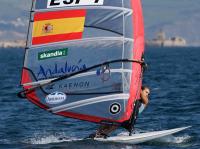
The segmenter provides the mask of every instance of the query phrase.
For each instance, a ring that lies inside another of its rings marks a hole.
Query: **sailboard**
[[[121,123],[129,119],[133,110],[133,104],[136,99],[140,98],[140,92],[142,83],[144,44],[144,27],[143,22],[142,9],[140,0],[72,0],[68,1],[60,0],[32,0],[32,7],[30,13],[30,19],[22,73],[21,82],[23,89],[18,95],[22,97],[26,98],[34,104],[54,114],[76,119],[97,123],[108,122]]]
[[[104,142],[113,142],[122,143],[133,144],[137,144],[146,142],[160,138],[179,132],[191,127],[192,126],[187,126],[189,127],[183,127],[171,129],[159,131],[155,131],[143,133],[133,134],[132,136],[128,136],[127,134],[127,136],[123,135],[111,137],[105,138],[94,138],[94,140]]]

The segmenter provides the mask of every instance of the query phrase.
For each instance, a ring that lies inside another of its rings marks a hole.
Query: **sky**
[[[166,32],[166,36],[169,37],[176,36],[180,36],[186,39],[189,45],[196,46],[200,46],[200,29],[198,29],[200,25],[200,3],[199,5],[200,0],[142,0],[143,7],[143,11],[145,26],[145,33],[146,39],[151,39],[155,37],[155,33],[162,29],[162,30]],[[0,11],[0,40],[19,39],[24,39],[27,31],[27,21],[29,17],[29,10],[31,6],[31,0],[1,0]]]

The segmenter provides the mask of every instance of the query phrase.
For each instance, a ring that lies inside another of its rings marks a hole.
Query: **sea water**
[[[150,102],[148,107],[138,119],[136,127],[136,131],[140,132],[144,132],[167,129],[185,126],[193,126],[191,128],[176,134],[150,142],[137,145],[120,144],[112,143],[102,143],[83,139],[96,130],[97,125],[90,123],[54,115],[43,110],[32,104],[25,99],[19,99],[15,94],[22,89],[19,85],[24,56],[24,49],[0,49],[0,135],[0,149],[7,149],[11,148],[16,149],[26,148],[43,149],[97,149],[158,149],[177,149],[179,148],[200,149],[200,65],[200,48],[192,48],[188,47],[184,48],[153,48],[146,48],[145,59],[148,65],[144,75],[144,84],[148,85],[151,89]],[[118,134],[127,133],[123,130],[118,130]]]

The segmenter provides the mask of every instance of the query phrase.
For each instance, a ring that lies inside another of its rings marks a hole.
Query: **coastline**
[[[16,40],[12,41],[0,41],[0,48],[25,48],[26,43],[25,40]]]
[[[25,40],[17,40],[9,41],[4,40],[0,41],[0,48],[25,48],[26,42]],[[174,45],[162,46],[162,44],[149,44],[147,39],[145,42],[145,47],[156,47],[154,48],[158,47],[157,48],[161,47],[162,48],[167,47],[165,48],[175,47],[179,48],[180,46],[180,48],[189,47],[200,47],[198,46],[189,45],[187,44],[188,45],[176,46]]]

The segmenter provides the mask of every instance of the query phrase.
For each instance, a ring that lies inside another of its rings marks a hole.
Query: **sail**
[[[133,102],[140,97],[140,92],[142,80],[142,57],[144,50],[144,31],[142,9],[140,0],[71,0],[67,1],[63,0],[33,0],[28,35],[21,81],[24,89],[22,92],[27,99],[41,108],[58,115],[98,123],[105,122],[124,122],[130,118],[133,108]]]

